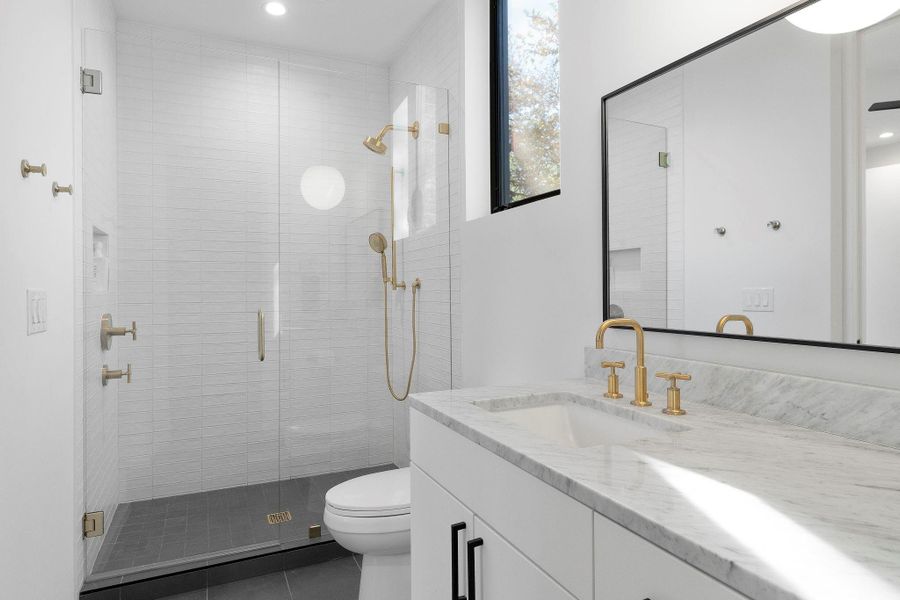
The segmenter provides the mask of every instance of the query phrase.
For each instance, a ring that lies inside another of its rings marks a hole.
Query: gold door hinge
[[[444,135],[449,135],[450,133],[450,124],[446,122],[442,122],[438,124],[438,133]]]
[[[658,152],[658,163],[659,167],[663,168],[667,168],[670,166],[669,159],[669,152]]]
[[[308,527],[308,539],[320,538],[322,533],[321,525],[317,524],[313,524]]]
[[[86,538],[98,537],[104,535],[104,512],[102,511],[97,512],[85,513],[83,517],[82,524],[83,537]]]

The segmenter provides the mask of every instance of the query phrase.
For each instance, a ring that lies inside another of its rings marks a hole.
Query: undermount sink
[[[616,445],[640,440],[666,438],[668,432],[687,430],[683,425],[663,423],[659,418],[648,418],[638,421],[628,416],[612,414],[611,409],[627,414],[627,409],[610,406],[604,403],[596,403],[572,394],[548,394],[532,396],[522,399],[507,399],[476,402],[477,406],[500,416],[543,438],[567,447],[580,448],[604,445]]]

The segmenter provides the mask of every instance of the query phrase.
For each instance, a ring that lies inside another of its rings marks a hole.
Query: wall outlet
[[[45,290],[36,290],[28,289],[26,292],[26,298],[27,302],[26,307],[27,329],[27,334],[30,335],[47,331],[47,294]]]
[[[774,288],[744,288],[742,291],[742,309],[746,312],[774,312]]]

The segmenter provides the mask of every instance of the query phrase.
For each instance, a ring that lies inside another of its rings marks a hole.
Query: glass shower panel
[[[447,91],[389,81],[387,70],[341,62],[338,67],[282,62],[280,66],[281,214],[280,284],[278,338],[281,351],[281,500],[294,519],[281,527],[283,546],[304,545],[321,532],[322,539],[331,539],[322,522],[325,494],[330,487],[356,476],[409,464],[406,404],[394,401],[388,390],[385,371],[384,290],[387,285],[392,377],[396,389],[405,390],[411,359],[411,297],[415,278],[423,279],[418,297],[419,351],[412,391],[424,391],[423,382],[449,389],[450,353],[449,316],[449,213],[448,136],[438,134],[438,123],[447,121]],[[387,275],[406,282],[406,289],[383,283],[381,259],[367,241],[377,231],[385,236]],[[392,213],[397,252],[392,252]]]
[[[196,42],[184,35],[137,25],[127,33],[85,32],[85,67],[103,70],[103,94],[83,96],[84,159],[82,224],[85,453],[85,501],[87,511],[104,510],[106,534],[86,541],[88,581],[149,575],[159,567],[193,566],[271,550],[279,544],[278,518],[266,519],[279,511],[279,348],[274,335],[277,325],[279,201],[278,176],[278,61],[234,50],[233,45]],[[113,337],[109,351],[100,349],[99,329],[101,313],[111,313],[114,326],[137,323],[137,337]],[[100,383],[102,363],[114,369],[132,366],[133,378]]]

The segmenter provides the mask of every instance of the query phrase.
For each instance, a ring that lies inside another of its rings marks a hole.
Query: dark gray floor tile
[[[325,492],[332,487],[355,477],[396,467],[390,465],[375,467],[260,484],[122,504],[118,507],[93,570],[95,575],[121,568],[150,568],[159,561],[194,557],[270,542],[307,544],[309,525],[322,524]],[[294,520],[281,526],[269,526],[265,519],[267,514],[281,510],[290,510]],[[322,526],[322,540],[330,539],[330,533]]]
[[[208,588],[208,600],[292,600],[283,571],[267,575],[233,582]]]
[[[351,556],[323,563],[291,570],[285,573],[294,600],[357,600],[359,593],[360,571],[355,559]]]
[[[166,597],[159,600],[207,600],[207,589],[202,589]]]

